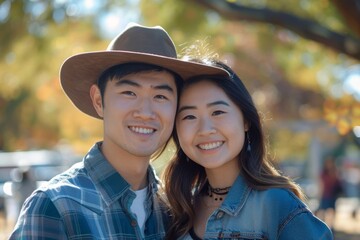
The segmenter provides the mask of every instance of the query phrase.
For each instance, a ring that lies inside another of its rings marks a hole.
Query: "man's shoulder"
[[[61,197],[72,196],[78,196],[84,191],[95,191],[95,186],[84,167],[83,162],[80,162],[75,164],[71,167],[65,171],[55,176],[50,180],[46,183],[41,186],[37,191],[45,193],[50,199],[54,200]]]
[[[57,208],[59,212],[67,211],[70,209],[77,210],[82,207],[90,208],[94,211],[101,211],[102,202],[101,195],[96,188],[94,183],[88,174],[82,163],[79,163],[74,165],[70,168],[62,173],[54,177],[49,181],[36,190],[31,197],[33,201],[49,201]]]

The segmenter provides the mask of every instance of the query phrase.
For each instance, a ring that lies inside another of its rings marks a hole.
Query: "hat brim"
[[[93,106],[90,96],[90,88],[92,84],[96,83],[101,74],[107,69],[115,65],[133,62],[147,63],[160,66],[164,68],[172,71],[180,75],[185,80],[193,76],[200,75],[215,75],[228,76],[227,72],[221,68],[213,67],[193,62],[185,61],[173,58],[150,54],[122,51],[100,51],[98,52],[92,52],[82,53],[68,58],[64,62],[60,70],[60,80],[63,89],[75,106],[85,113],[96,118],[100,118]]]

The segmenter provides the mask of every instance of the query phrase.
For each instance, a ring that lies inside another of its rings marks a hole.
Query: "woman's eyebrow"
[[[179,113],[186,110],[192,109],[196,109],[196,107],[194,106],[183,106],[179,108],[178,113]]]
[[[220,100],[218,101],[217,101],[206,104],[208,108],[209,107],[219,105],[231,106],[226,102],[221,100]],[[178,111],[178,113],[179,113],[185,110],[197,109],[197,107],[196,106],[186,105],[181,107],[180,107]]]
[[[208,108],[209,107],[217,105],[221,105],[230,106],[227,102],[220,100],[218,101],[212,102],[207,104]]]

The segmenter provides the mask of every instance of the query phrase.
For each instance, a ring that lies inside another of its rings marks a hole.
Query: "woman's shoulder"
[[[266,216],[271,216],[272,219],[278,219],[279,224],[283,224],[295,218],[300,215],[306,217],[312,215],[310,210],[304,202],[300,199],[291,191],[287,189],[281,188],[270,188],[270,189],[259,191],[261,190],[255,190],[251,192],[254,194],[253,201],[254,201],[251,205],[255,206],[256,205],[261,206],[261,210],[263,211]]]
[[[291,191],[289,189],[273,187],[265,190],[257,190],[253,191],[252,190],[253,194],[258,195],[257,198],[262,199],[263,202],[264,200],[264,204],[268,204],[274,207],[279,207],[280,209],[284,209],[289,208],[289,210],[292,208],[307,208],[306,204],[300,199]]]

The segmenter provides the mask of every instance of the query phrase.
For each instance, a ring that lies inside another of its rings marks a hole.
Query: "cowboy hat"
[[[178,74],[184,79],[197,75],[202,74],[210,75],[214,74],[227,76],[229,74],[224,70],[219,68],[208,66],[198,63],[181,60],[177,58],[176,49],[173,42],[166,31],[161,26],[151,27],[147,27],[131,23],[117,36],[113,39],[105,51],[86,52],[72,56],[65,60],[60,69],[60,77],[61,85],[64,91],[76,107],[85,113],[96,118],[100,118],[93,106],[90,96],[90,88],[92,84],[96,83],[101,74],[110,67],[120,64],[135,62],[157,65],[174,72]]]

